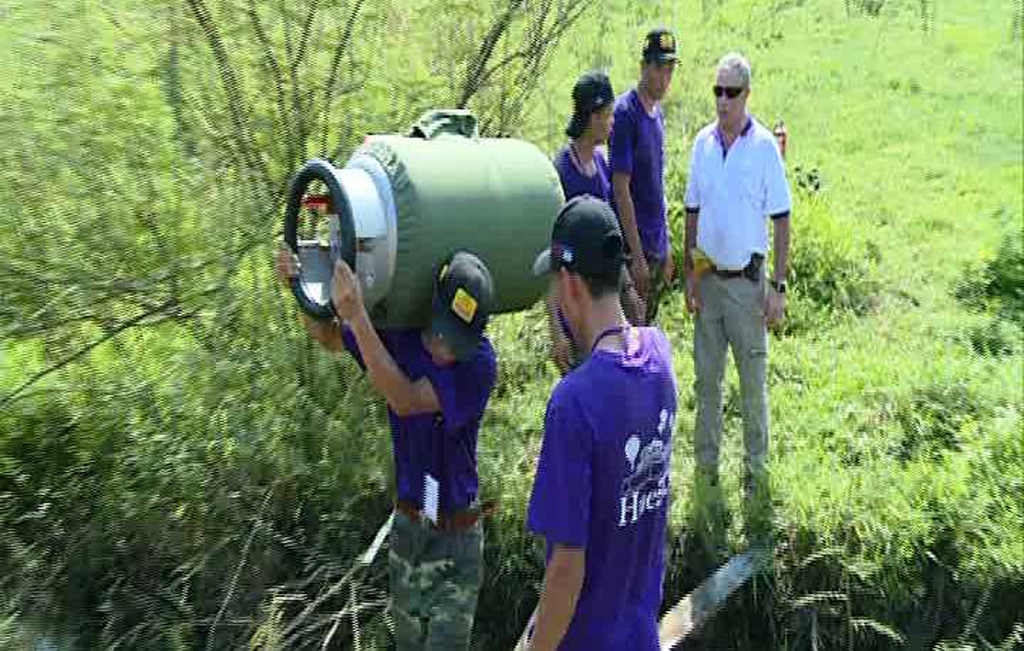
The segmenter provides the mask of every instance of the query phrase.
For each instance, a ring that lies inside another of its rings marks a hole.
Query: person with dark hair
[[[668,29],[658,28],[649,32],[645,38],[640,65],[640,78],[637,86],[620,96],[615,103],[613,128],[610,137],[610,155],[614,204],[631,257],[630,274],[642,301],[641,305],[628,310],[630,318],[635,324],[651,323],[656,317],[663,289],[673,280],[674,268],[667,223],[667,212],[664,188],[664,120],[660,105],[669,89],[677,59],[675,36]]]
[[[612,130],[615,97],[610,80],[604,72],[592,71],[581,75],[572,90],[573,112],[565,132],[570,141],[555,156],[554,162],[567,201],[578,196],[589,195],[611,204],[611,172],[604,147]],[[556,365],[563,374],[578,362],[579,356],[568,335],[565,319],[548,296],[549,330],[552,342],[552,354]],[[639,301],[627,273],[622,288],[624,306],[638,305]]]
[[[657,619],[661,602],[673,432],[677,407],[677,391],[670,344],[660,329],[630,326],[622,309],[619,294],[626,257],[619,223],[608,203],[583,195],[567,202],[555,221],[550,247],[535,260],[534,273],[548,275],[552,294],[565,315],[571,335],[580,350],[589,351],[585,360],[558,383],[547,405],[544,436],[527,516],[528,529],[546,538],[547,560],[542,590],[529,647],[532,651],[615,650],[656,651],[659,647]]]
[[[359,280],[345,262],[335,263],[331,299],[341,323],[302,318],[309,334],[329,351],[347,350],[367,373],[374,388],[386,399],[391,427],[397,492],[389,558],[390,616],[394,622],[397,650],[468,650],[482,574],[483,535],[480,518],[490,510],[490,505],[478,503],[477,439],[482,417],[496,380],[496,355],[484,332],[493,304],[493,280],[483,261],[469,252],[457,252],[443,262],[435,279],[432,318],[427,329],[406,331],[378,330],[372,325],[363,302]],[[287,287],[297,272],[297,259],[284,247],[277,254],[276,273]]]
[[[610,203],[611,199],[610,170],[603,147],[607,142],[612,127],[615,96],[608,76],[601,72],[588,72],[579,78],[572,91],[573,113],[565,132],[570,141],[557,153],[554,161],[566,200],[580,195],[587,194]]]

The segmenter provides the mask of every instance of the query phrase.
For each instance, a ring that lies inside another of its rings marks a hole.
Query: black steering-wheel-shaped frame
[[[284,240],[294,255],[299,256],[301,245],[297,238],[299,217],[303,206],[303,198],[311,182],[320,181],[327,187],[331,206],[333,211],[330,240],[330,268],[327,272],[326,302],[319,302],[313,299],[306,290],[301,271],[291,281],[292,292],[304,312],[319,320],[329,320],[337,317],[330,295],[330,281],[333,271],[333,262],[343,260],[355,271],[356,245],[354,219],[350,203],[337,174],[337,170],[329,160],[313,159],[305,164],[297,173],[290,186],[285,216]]]

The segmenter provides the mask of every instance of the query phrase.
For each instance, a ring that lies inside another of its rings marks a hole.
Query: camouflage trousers
[[[439,651],[455,651],[468,649],[482,576],[483,535],[480,521],[466,530],[455,532],[437,531],[425,523],[413,521],[402,512],[396,511],[390,542],[389,564],[390,612],[394,623],[398,651],[422,650]]]

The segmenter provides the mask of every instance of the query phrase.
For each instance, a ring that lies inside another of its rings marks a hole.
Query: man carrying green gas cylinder
[[[479,139],[472,115],[458,111],[427,114],[406,136],[374,136],[340,169],[325,161],[311,161],[293,183],[283,246],[276,255],[276,274],[300,302],[303,327],[315,340],[332,352],[349,351],[387,404],[392,436],[396,494],[389,558],[390,607],[398,649],[467,650],[482,576],[482,519],[494,506],[479,500],[476,452],[480,423],[496,379],[496,355],[484,332],[491,314],[525,309],[539,298],[545,283],[529,271],[534,256],[547,245],[550,226],[563,200],[556,174],[539,149],[520,141]],[[302,199],[315,183],[325,187],[328,193],[304,204],[318,206],[330,224],[329,242],[299,239]],[[506,186],[495,192],[493,179],[502,179]]]

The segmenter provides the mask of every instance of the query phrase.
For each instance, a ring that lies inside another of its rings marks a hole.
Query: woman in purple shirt
[[[574,107],[573,114],[565,131],[570,140],[556,155],[554,163],[559,175],[566,201],[578,196],[590,195],[612,206],[611,170],[604,147],[612,131],[615,97],[609,78],[602,72],[593,71],[584,74],[577,80],[572,93]],[[548,300],[549,322],[553,357],[557,367],[564,374],[578,362],[580,356],[567,332],[567,322],[549,296]],[[626,276],[622,291],[628,296],[623,305],[632,305],[640,300]]]
[[[609,203],[611,202],[610,168],[603,149],[611,131],[615,98],[609,78],[602,72],[589,72],[580,77],[573,89],[574,112],[566,131],[569,141],[556,155],[554,163],[558,171],[566,201],[581,194],[588,194]]]

